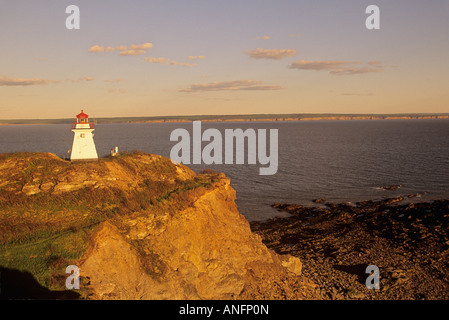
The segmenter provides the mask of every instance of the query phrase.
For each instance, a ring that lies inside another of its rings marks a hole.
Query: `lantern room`
[[[76,123],[72,123],[71,128],[74,129],[86,128],[90,128],[94,129],[94,124],[93,122],[89,122],[89,116],[82,110],[81,109],[81,113],[77,114],[76,117]]]
[[[83,110],[81,110],[81,114],[80,112],[77,116],[76,114],[77,122],[88,122],[88,115],[83,112]]]

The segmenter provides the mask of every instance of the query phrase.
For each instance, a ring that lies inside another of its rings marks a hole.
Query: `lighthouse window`
[[[83,133],[81,133],[80,136],[80,138],[85,138],[85,134]]]

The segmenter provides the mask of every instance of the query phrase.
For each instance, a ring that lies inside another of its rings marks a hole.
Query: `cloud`
[[[122,82],[125,80],[121,78],[115,78],[113,79],[108,79],[104,80],[105,82],[114,83]]]
[[[258,59],[280,59],[289,57],[294,55],[297,53],[296,50],[292,49],[266,49],[259,48],[252,50],[244,51],[244,53],[248,54],[251,58]]]
[[[93,81],[94,79],[95,78],[89,77],[81,77],[77,79],[55,80],[46,79],[40,78],[18,78],[4,77],[0,77],[0,86],[24,86],[45,85],[55,83],[69,82],[76,83],[80,82]]]
[[[144,58],[144,61],[151,63],[157,63],[163,65],[182,66],[194,66],[197,64],[193,63],[179,62],[171,60],[167,58],[160,57],[156,58],[152,57],[148,57]]]
[[[313,61],[299,60],[301,61],[296,61],[292,63],[289,67],[291,69],[312,70],[320,71],[323,70],[331,70],[339,67],[343,65],[352,64],[353,64],[353,62],[343,61]]]
[[[98,45],[93,45],[95,46],[90,47],[88,51],[88,52],[95,53],[104,52],[105,50],[106,49],[102,46]]]
[[[144,58],[144,61],[151,63],[156,63],[166,65],[168,65],[170,61],[170,59],[161,57],[156,58],[152,57],[148,57]]]
[[[128,46],[124,45],[120,45],[122,46],[119,46],[115,48],[116,50],[121,51],[128,50]]]
[[[331,74],[338,75],[351,75],[369,73],[374,73],[383,72],[383,67],[379,64],[381,63],[376,61],[364,63],[357,61],[312,61],[300,60],[292,63],[288,68],[302,70],[327,71]]]
[[[207,57],[203,56],[188,56],[188,60],[193,60],[204,59]]]
[[[379,73],[383,71],[383,69],[382,68],[364,67],[353,67],[349,68],[341,68],[333,70],[330,71],[331,74],[338,75],[353,75],[357,74],[374,73]]]
[[[226,91],[257,90],[261,91],[272,90],[277,90],[284,89],[284,87],[273,85],[264,85],[261,81],[249,80],[235,80],[231,81],[220,81],[203,84],[193,84],[188,88],[182,89],[178,92],[193,92],[216,91]]]
[[[290,34],[289,37],[292,38],[298,38],[302,36],[301,34]]]
[[[81,82],[92,81],[95,79],[91,77],[81,77],[77,79],[68,79],[66,80],[74,83]]]
[[[144,50],[149,49],[153,47],[152,43],[143,43],[145,44],[136,45],[132,45],[127,49],[136,50]]]
[[[107,92],[110,93],[119,93],[123,94],[127,92],[125,89],[120,88],[118,89],[108,89]]]
[[[28,79],[24,78],[23,78],[22,78],[0,77],[0,86],[25,86],[42,85],[46,85],[52,83],[58,83],[62,81],[58,80],[53,80],[37,78]]]
[[[271,36],[257,36],[259,37],[255,37],[254,40],[267,40],[271,39]]]
[[[92,53],[99,53],[108,52],[119,51],[119,55],[122,56],[133,56],[142,54],[146,53],[146,49],[150,49],[154,46],[153,45],[152,43],[145,43],[141,44],[133,44],[129,46],[125,45],[121,45],[114,48],[114,47],[109,46],[105,47],[100,45],[94,45],[87,50]]]
[[[170,61],[170,65],[177,66],[195,66],[198,64],[192,63],[180,62],[174,61]]]
[[[133,56],[143,54],[147,52],[145,50],[137,49],[128,49],[130,50],[126,50],[120,51],[119,55],[122,56]]]

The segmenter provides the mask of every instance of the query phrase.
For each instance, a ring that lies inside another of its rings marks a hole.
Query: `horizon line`
[[[287,119],[291,121],[307,118],[336,117],[346,117],[350,118],[363,117],[408,117],[412,118],[421,117],[449,117],[449,113],[282,113],[278,114],[264,113],[262,114],[243,114],[191,115],[139,116],[97,117],[92,117],[91,119],[98,122],[106,122],[109,120],[115,122],[128,122],[157,121],[161,122],[170,121],[184,121],[186,122],[198,120],[219,121],[228,120],[238,120],[242,121],[261,120],[287,121]],[[0,119],[0,124],[30,124],[34,121],[42,124],[60,123],[67,121],[73,120],[76,116],[68,118],[46,118],[14,119]]]

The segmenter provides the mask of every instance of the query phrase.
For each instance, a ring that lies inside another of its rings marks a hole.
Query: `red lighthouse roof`
[[[89,116],[82,111],[84,110],[81,110],[81,113],[77,115],[76,116],[77,119],[87,119],[88,117]]]

